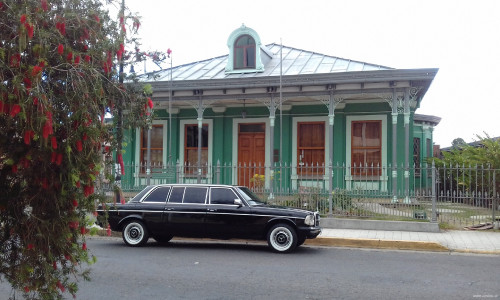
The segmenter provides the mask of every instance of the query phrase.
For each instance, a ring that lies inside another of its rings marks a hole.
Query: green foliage
[[[118,146],[116,140],[110,133],[115,126],[105,122],[105,114],[116,115],[118,110],[130,112],[124,117],[127,126],[143,126],[152,122],[149,116],[152,104],[138,84],[122,84],[124,80],[130,82],[134,80],[118,73],[118,66],[144,59],[146,53],[140,53],[135,35],[139,25],[137,16],[122,13],[114,21],[101,0],[0,0],[0,150],[0,275],[27,298],[46,299],[60,299],[65,292],[76,295],[78,278],[90,279],[89,271],[84,265],[95,263],[95,258],[87,250],[85,240],[87,214],[94,211],[99,198],[94,192],[94,186],[103,168],[102,152],[110,152]],[[124,45],[135,44],[135,55],[130,55]],[[106,0],[108,4],[120,5],[112,0]]]
[[[344,211],[348,211],[353,207],[352,198],[345,190],[336,190],[332,192],[332,204],[335,209],[339,209]]]

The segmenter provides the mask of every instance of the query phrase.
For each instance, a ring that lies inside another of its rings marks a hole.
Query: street
[[[276,254],[271,252],[263,242],[240,243],[211,241],[207,242],[197,242],[190,240],[175,240],[164,246],[151,240],[143,249],[126,247],[120,238],[92,237],[87,240],[89,250],[98,257],[98,263],[92,267],[92,282],[81,282],[77,299],[288,299],[453,299],[500,298],[500,288],[498,281],[500,266],[500,257],[491,255],[474,255],[405,251],[389,251],[305,246],[290,254]],[[10,294],[10,287],[5,283],[0,283],[0,299],[7,299]]]

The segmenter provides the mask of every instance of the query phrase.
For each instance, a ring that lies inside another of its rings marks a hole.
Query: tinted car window
[[[206,196],[207,192],[207,188],[187,187],[186,188],[183,204],[184,203],[205,203]]]
[[[234,204],[234,200],[238,198],[235,194],[231,189],[223,188],[211,188],[211,193],[210,203],[213,204]]]
[[[169,190],[170,192],[170,187],[159,187],[150,193],[144,200],[144,202],[165,202],[168,196]]]
[[[143,196],[151,190],[154,186],[148,186],[144,189],[134,197],[133,197],[131,201],[134,202],[139,202]]]
[[[169,202],[180,203],[182,203],[185,188],[183,187],[174,187],[173,186],[171,195],[169,201]]]

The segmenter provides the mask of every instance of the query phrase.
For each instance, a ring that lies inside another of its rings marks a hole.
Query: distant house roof
[[[441,118],[436,116],[419,114],[415,114],[414,117],[414,121],[418,123],[427,123],[433,125],[431,126],[435,126],[439,124],[441,120]]]
[[[170,80],[170,71],[172,71],[172,81],[194,80],[215,79],[244,78],[253,78],[275,76],[279,76],[281,71],[280,62],[282,57],[282,76],[295,75],[322,74],[358,71],[389,70],[393,70],[393,68],[327,55],[272,43],[260,48],[261,55],[265,70],[262,72],[235,74],[226,74],[225,69],[228,59],[228,55],[221,56],[178,66],[172,68],[150,73],[144,75],[146,81],[154,77],[157,80]]]

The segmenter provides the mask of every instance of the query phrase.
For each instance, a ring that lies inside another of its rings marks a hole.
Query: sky
[[[287,0],[254,0],[250,1],[222,0],[124,0],[127,6],[142,17],[139,34],[144,50],[172,51],[172,66],[176,66],[228,54],[227,40],[231,32],[243,24],[257,31],[263,44],[276,43],[309,51],[401,69],[438,68],[438,73],[416,113],[437,116],[443,118],[434,131],[434,143],[443,147],[450,146],[455,138],[461,138],[468,142],[476,141],[478,135],[500,136],[500,63],[500,0],[311,0],[307,1]]]

